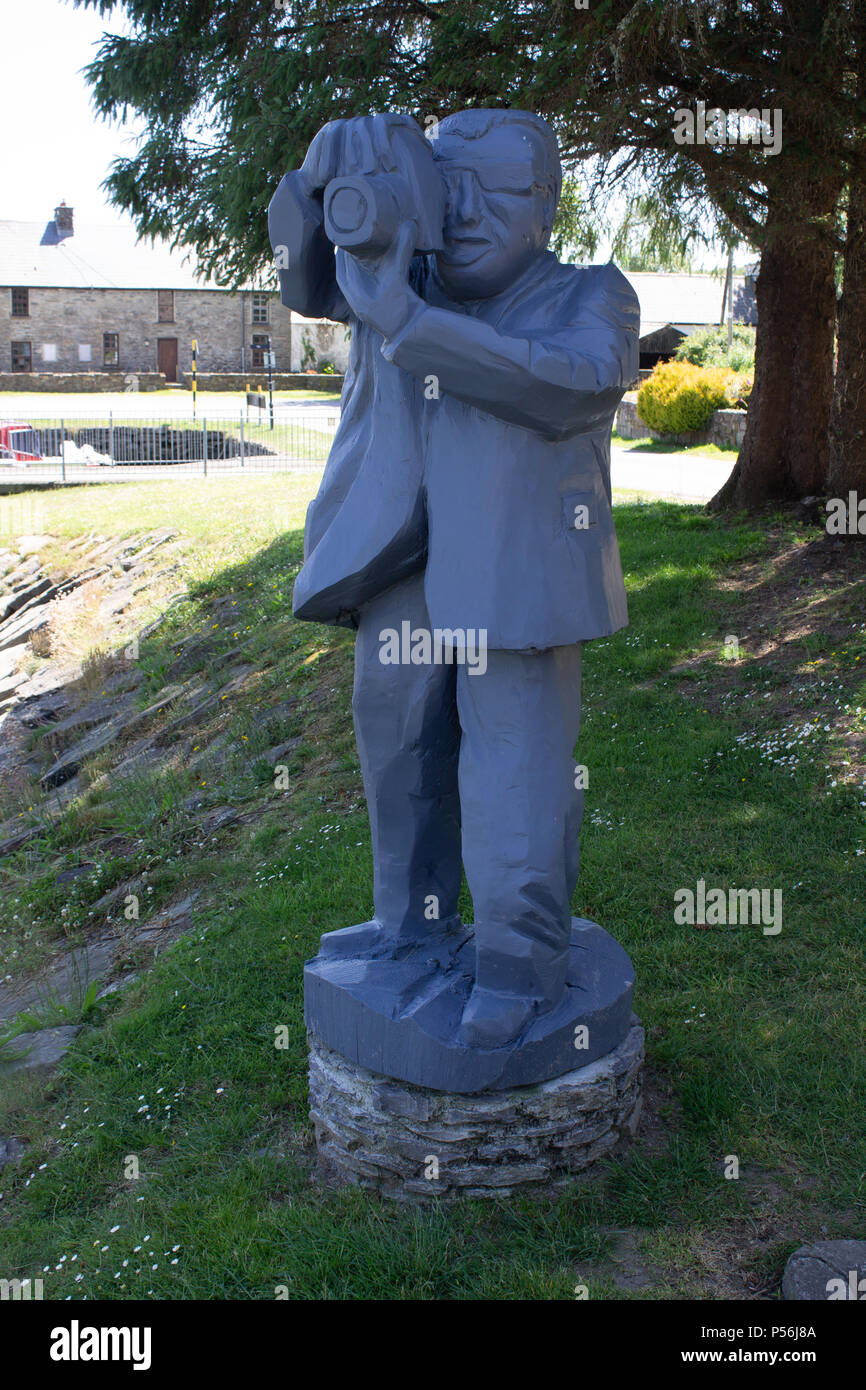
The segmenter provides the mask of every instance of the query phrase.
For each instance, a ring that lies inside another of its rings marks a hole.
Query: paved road
[[[0,464],[0,490],[15,487],[25,488],[36,483],[52,482],[65,484],[136,482],[169,479],[173,481],[231,476],[242,478],[275,473],[302,472],[322,475],[323,464],[287,454],[271,458],[259,456],[247,460],[242,468],[239,460],[208,460],[206,474],[201,460],[185,463],[102,466],[67,462],[64,472],[59,459],[47,459],[41,464],[14,467]]]
[[[693,454],[644,452],[613,446],[611,467],[612,485],[614,489],[636,491],[648,497],[695,501],[706,501],[713,497],[729,477],[734,464],[735,456],[725,459]]]
[[[612,482],[614,489],[635,492],[648,498],[666,498],[699,502],[709,500],[725,482],[733,466],[733,460],[680,452],[662,453],[625,448],[612,446]],[[306,472],[321,470],[321,463],[309,461],[309,452],[286,426],[305,425],[331,435],[339,419],[339,404],[296,400],[279,402],[276,413],[279,431],[273,442],[279,452],[274,456],[249,455],[242,471],[237,460],[208,461],[208,476],[218,476],[302,469]],[[177,397],[117,396],[72,397],[66,421],[81,421],[88,415],[104,418],[110,408],[118,422],[124,417],[142,419],[151,411],[190,424],[188,395],[179,393]],[[100,467],[67,457],[66,482],[114,482],[149,479],[202,477],[202,463]],[[28,483],[63,480],[60,459],[46,460],[44,464],[20,468],[0,463],[0,483],[25,488]],[[238,399],[209,393],[200,399],[200,407],[207,403],[207,420],[216,427],[222,420],[238,420]],[[27,404],[32,415],[38,410],[38,395],[0,398],[0,418],[16,415],[9,403]],[[51,417],[63,418],[56,396],[51,397]],[[18,413],[26,419],[23,407]]]
[[[734,461],[692,454],[643,452],[615,446],[612,451],[612,482],[615,489],[636,491],[645,496],[705,502],[717,492],[729,475]],[[48,417],[78,422],[91,418],[106,419],[110,412],[115,419],[166,419],[191,421],[191,392],[179,391],[165,394],[145,393],[64,394],[0,393],[0,419]],[[275,398],[275,418],[280,425],[305,424],[330,433],[336,428],[340,404],[316,398],[302,400]],[[67,464],[67,481],[119,481],[128,477],[201,476],[201,466],[145,467],[102,469]],[[204,392],[198,396],[198,421],[204,417],[216,427],[223,421],[237,421],[244,408],[239,394]],[[287,439],[277,460],[255,459],[255,471],[273,471],[291,467],[310,467],[302,458],[292,459],[292,447]],[[58,464],[28,473],[31,481],[57,478],[60,472]],[[4,468],[0,468],[0,482],[24,483],[23,471]],[[238,471],[235,463],[208,465],[214,475]],[[259,413],[255,408],[248,413],[251,423],[258,423]]]

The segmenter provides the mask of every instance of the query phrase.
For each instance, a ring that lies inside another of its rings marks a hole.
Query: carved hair
[[[509,108],[471,108],[443,118],[438,124],[439,133],[448,134],[452,133],[466,139],[482,138],[492,128],[503,125],[515,125],[527,127],[534,135],[543,152],[544,168],[552,186],[557,204],[561,189],[562,173],[556,136],[549,123],[533,112]]]

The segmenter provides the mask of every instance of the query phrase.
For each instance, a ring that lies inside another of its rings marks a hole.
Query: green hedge
[[[639,389],[637,407],[639,416],[651,429],[660,434],[677,434],[705,429],[715,410],[732,406],[751,389],[751,384],[736,373],[724,368],[701,368],[688,363],[674,361],[659,364]]]

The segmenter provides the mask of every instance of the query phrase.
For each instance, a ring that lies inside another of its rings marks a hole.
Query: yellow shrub
[[[651,375],[639,388],[637,407],[640,418],[653,430],[661,434],[675,434],[704,429],[714,411],[731,405],[742,395],[744,380],[742,375],[725,368],[702,368],[686,362],[672,361],[658,364]]]

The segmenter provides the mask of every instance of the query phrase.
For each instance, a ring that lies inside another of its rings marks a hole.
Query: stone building
[[[658,362],[670,359],[683,339],[700,329],[719,326],[724,320],[724,278],[708,273],[633,272],[626,270],[625,275],[638,296],[640,307],[639,367],[644,370],[654,367]],[[753,274],[733,277],[733,323],[755,326],[757,322],[755,280],[757,272],[757,267]]]
[[[61,203],[47,224],[0,220],[0,374],[117,374],[162,373],[168,383],[177,381],[192,368],[192,340],[197,340],[197,365],[199,372],[253,372],[264,368],[269,336],[277,373],[301,369],[292,360],[292,313],[281,305],[277,294],[250,286],[237,291],[226,290],[197,275],[188,253],[161,242],[137,241],[134,232],[124,226],[76,228],[73,209]],[[314,339],[319,338],[319,326],[312,324]],[[335,357],[314,348],[314,355]],[[321,325],[329,339],[331,325]]]
[[[73,209],[61,202],[48,224],[0,220],[0,385],[8,387],[7,374],[16,375],[12,387],[24,388],[26,376],[127,377],[161,372],[167,382],[176,382],[191,371],[193,338],[198,341],[197,368],[202,374],[261,374],[270,337],[276,374],[296,373],[330,364],[339,374],[346,371],[349,345],[344,325],[306,318],[283,307],[277,294],[253,285],[231,292],[198,275],[190,254],[161,242],[137,241],[133,230],[124,226],[75,226]],[[719,323],[722,316],[722,281],[710,274],[626,273],[641,304],[640,367],[645,369],[670,356],[681,339],[696,328]],[[734,321],[755,324],[754,277],[734,277]]]

